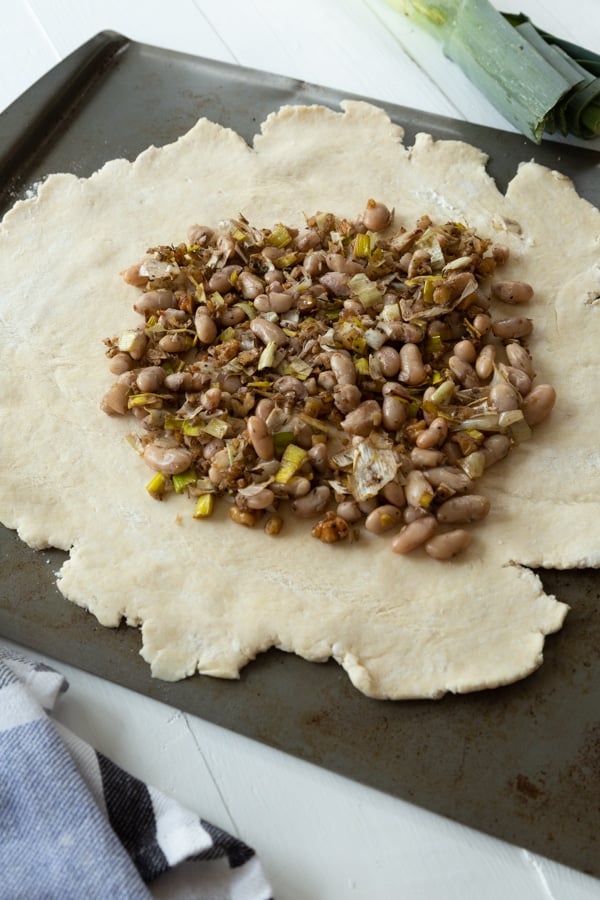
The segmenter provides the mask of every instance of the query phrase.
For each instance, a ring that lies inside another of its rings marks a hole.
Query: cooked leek
[[[285,448],[281,460],[280,467],[275,475],[274,480],[277,484],[287,484],[290,479],[294,476],[308,458],[306,451],[302,448],[290,442]]]
[[[172,477],[173,488],[176,493],[183,493],[186,487],[196,483],[197,479],[196,473],[192,470],[188,470],[180,474],[174,474]]]
[[[196,501],[193,518],[198,519],[206,518],[212,515],[214,508],[214,497],[212,493],[206,493],[200,495]]]
[[[488,0],[389,0],[390,4],[438,39],[442,44],[445,54],[456,63],[487,98],[519,131],[537,143],[541,142],[543,133],[558,131],[588,140],[600,136],[600,56],[559,40],[537,29],[526,16],[503,14],[492,6]]]
[[[151,496],[156,499],[162,499],[166,490],[167,482],[166,476],[162,473],[156,473],[146,485],[146,489]]]

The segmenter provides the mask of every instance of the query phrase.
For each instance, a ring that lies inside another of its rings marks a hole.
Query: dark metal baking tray
[[[175,684],[153,680],[139,654],[139,631],[124,626],[113,630],[102,628],[90,614],[64,600],[55,587],[54,574],[65,557],[57,550],[32,552],[11,531],[0,527],[0,632],[3,636],[277,748],[599,877],[600,873],[600,577],[593,571],[540,573],[546,589],[573,607],[563,631],[547,640],[544,666],[528,679],[506,688],[434,701],[382,702],[361,696],[334,662],[316,665],[272,649],[245,669],[238,683],[197,676]],[[107,31],[96,36],[48,74],[0,116],[0,212],[5,210],[37,181],[54,170],[88,175],[111,157],[132,158],[149,144],[162,145],[181,135],[202,115],[238,130],[249,142],[268,113],[285,103],[319,103],[335,107],[345,94],[309,84],[139,44]],[[503,188],[521,160],[534,159],[571,175],[583,196],[600,205],[600,153],[546,141],[539,149],[521,137],[380,102],[405,129],[409,143],[417,131],[427,131],[440,138],[468,140],[490,154],[490,171]]]

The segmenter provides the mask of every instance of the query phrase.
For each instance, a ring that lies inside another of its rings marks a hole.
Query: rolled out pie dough
[[[521,165],[503,197],[485,171],[486,157],[472,146],[419,135],[411,149],[402,144],[402,131],[378,108],[352,100],[339,112],[319,107],[285,107],[268,118],[251,148],[233,132],[204,119],[173,145],[146,150],[135,162],[113,160],[87,180],[64,174],[49,176],[34,199],[17,203],[0,226],[0,348],[2,368],[0,518],[34,548],[55,546],[71,552],[57,579],[64,596],[91,611],[104,626],[141,625],[144,658],[158,679],[179,680],[195,672],[234,679],[249,660],[273,645],[318,662],[334,656],[360,691],[379,698],[433,697],[497,686],[526,676],[541,663],[545,635],[560,628],[568,608],[546,593],[530,567],[600,566],[600,456],[593,398],[600,382],[600,212],[577,195],[569,179],[532,163]],[[279,221],[298,226],[317,209],[355,217],[371,196],[396,209],[395,224],[409,227],[425,212],[436,222],[458,220],[510,247],[511,259],[502,276],[531,282],[537,291],[526,313],[534,319],[533,356],[540,381],[554,384],[559,398],[550,420],[534,429],[534,437],[486,473],[479,488],[491,499],[491,512],[465,555],[447,564],[431,560],[419,551],[405,557],[391,553],[388,538],[364,536],[354,544],[324,545],[310,537],[306,521],[290,525],[276,538],[230,524],[222,504],[212,519],[194,521],[190,500],[176,496],[158,503],[143,490],[150,472],[125,440],[133,421],[106,417],[98,403],[111,382],[102,339],[141,321],[131,308],[136,293],[118,275],[151,246],[183,240],[191,223],[213,224],[242,212],[254,225],[269,227]]]

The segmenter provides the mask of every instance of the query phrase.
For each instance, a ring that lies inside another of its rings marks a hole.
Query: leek
[[[580,138],[591,139],[600,136],[600,56],[562,41],[536,28],[526,16],[501,13],[486,0],[388,0],[389,3],[439,40],[446,55],[458,65],[473,83],[515,128],[535,142],[540,143],[544,132],[552,133],[557,130]]]
[[[146,489],[152,497],[159,500],[163,498],[167,484],[167,477],[162,473],[156,473],[146,485]]]
[[[214,496],[210,493],[206,493],[199,496],[196,502],[194,511],[193,518],[198,519],[202,519],[211,516],[214,510]]]
[[[192,470],[188,470],[180,474],[174,474],[172,477],[172,481],[173,487],[176,493],[183,493],[184,489],[188,486],[196,483],[197,479],[196,473]]]
[[[274,480],[277,484],[287,484],[290,479],[294,476],[308,458],[306,451],[293,443],[289,443],[285,448],[281,460],[280,467],[275,475]]]

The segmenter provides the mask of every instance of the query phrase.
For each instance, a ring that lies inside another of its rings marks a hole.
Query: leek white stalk
[[[518,130],[537,143],[541,141],[543,133],[558,130],[584,138],[593,138],[600,135],[600,57],[588,51],[568,45],[537,29],[526,16],[503,15],[486,0],[387,0],[390,4],[440,41],[446,55],[456,63],[473,83]]]

